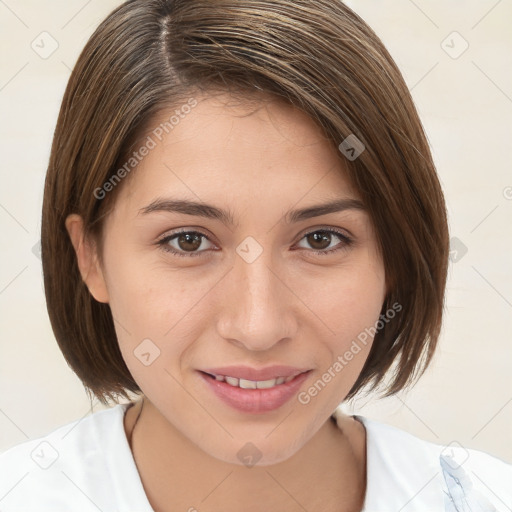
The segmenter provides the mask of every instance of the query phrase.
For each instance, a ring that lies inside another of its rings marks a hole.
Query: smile
[[[311,371],[302,369],[282,366],[275,366],[262,369],[257,369],[246,367],[230,367],[197,371],[205,385],[210,396],[231,408],[243,413],[264,413],[276,410],[283,406],[300,391],[300,387],[309,376]]]

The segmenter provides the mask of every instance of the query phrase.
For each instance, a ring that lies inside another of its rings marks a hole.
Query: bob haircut
[[[152,127],[158,116],[173,109],[183,113],[195,93],[228,92],[246,102],[262,95],[283,100],[307,113],[336,148],[351,134],[364,144],[364,151],[355,159],[338,152],[348,177],[365,204],[374,227],[385,267],[387,291],[382,314],[397,302],[402,308],[393,320],[378,329],[366,363],[346,399],[350,399],[367,384],[374,391],[391,370],[384,396],[390,396],[411,385],[424,373],[435,351],[441,328],[448,261],[449,242],[445,202],[424,130],[402,74],[379,38],[361,18],[339,0],[130,0],[117,7],[95,30],[77,60],[64,95],[54,135],[44,189],[41,242],[45,293],[52,330],[67,362],[81,380],[88,394],[92,392],[104,405],[120,396],[130,399],[128,392],[141,393],[121,356],[110,306],[94,299],[80,276],[75,253],[65,226],[66,217],[73,212],[83,217],[85,237],[91,234],[101,253],[102,221],[113,207],[121,182],[108,194],[99,192],[107,181],[114,185],[115,176]]]

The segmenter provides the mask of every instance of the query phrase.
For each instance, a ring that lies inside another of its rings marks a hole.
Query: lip
[[[198,371],[199,375],[209,388],[222,402],[239,411],[246,413],[259,414],[273,411],[281,407],[297,394],[301,385],[310,374],[310,370],[301,371],[295,368],[291,372],[291,367],[280,367],[276,366],[260,370],[256,370],[246,367],[229,367],[229,371],[222,373],[223,368],[212,369],[208,371]],[[274,378],[295,375],[293,379],[288,382],[265,389],[244,389],[232,386],[225,382],[216,380],[206,373],[214,373],[218,375],[225,375],[250,380],[268,380]],[[232,373],[235,368],[241,371]],[[285,373],[280,373],[286,368]]]
[[[200,370],[204,372],[215,375],[230,376],[232,377],[255,381],[260,381],[272,379],[280,377],[285,377],[294,376],[309,370],[309,368],[303,368],[305,369],[284,365],[274,365],[258,369],[247,366],[240,365],[236,366],[228,366]]]

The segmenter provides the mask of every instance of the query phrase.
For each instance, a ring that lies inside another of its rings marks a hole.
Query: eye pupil
[[[193,251],[199,248],[201,244],[201,235],[188,233],[180,234],[177,239],[179,247],[185,251],[189,251],[187,250]],[[183,244],[182,242],[186,242]]]
[[[331,235],[327,233],[318,231],[320,232],[315,232],[307,235],[308,239],[308,243],[310,243],[312,247],[319,250],[327,248],[330,244],[330,239]],[[320,246],[316,245],[320,242]]]

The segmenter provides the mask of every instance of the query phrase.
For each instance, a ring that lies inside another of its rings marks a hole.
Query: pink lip
[[[289,382],[278,385],[268,389],[244,389],[232,386],[223,381],[219,381],[203,372],[199,370],[199,374],[207,385],[216,395],[221,400],[228,405],[244,413],[263,413],[272,411],[282,406],[296,394],[304,381],[309,376],[309,370],[299,374],[291,373],[289,375],[298,375]],[[230,367],[228,372],[224,374],[217,369],[214,373],[218,375],[228,375],[239,378],[246,378],[249,380],[267,380],[279,376],[286,377],[284,373],[275,374],[275,369],[280,367],[272,367],[273,374],[269,377],[247,378],[246,367],[237,376],[232,373],[233,367]],[[269,369],[266,372],[268,376]]]
[[[215,375],[230,376],[232,377],[255,381],[259,381],[268,380],[280,377],[287,377],[299,374],[309,370],[283,365],[274,365],[258,369],[246,366],[241,365],[237,366],[232,366],[204,369],[203,372]]]

